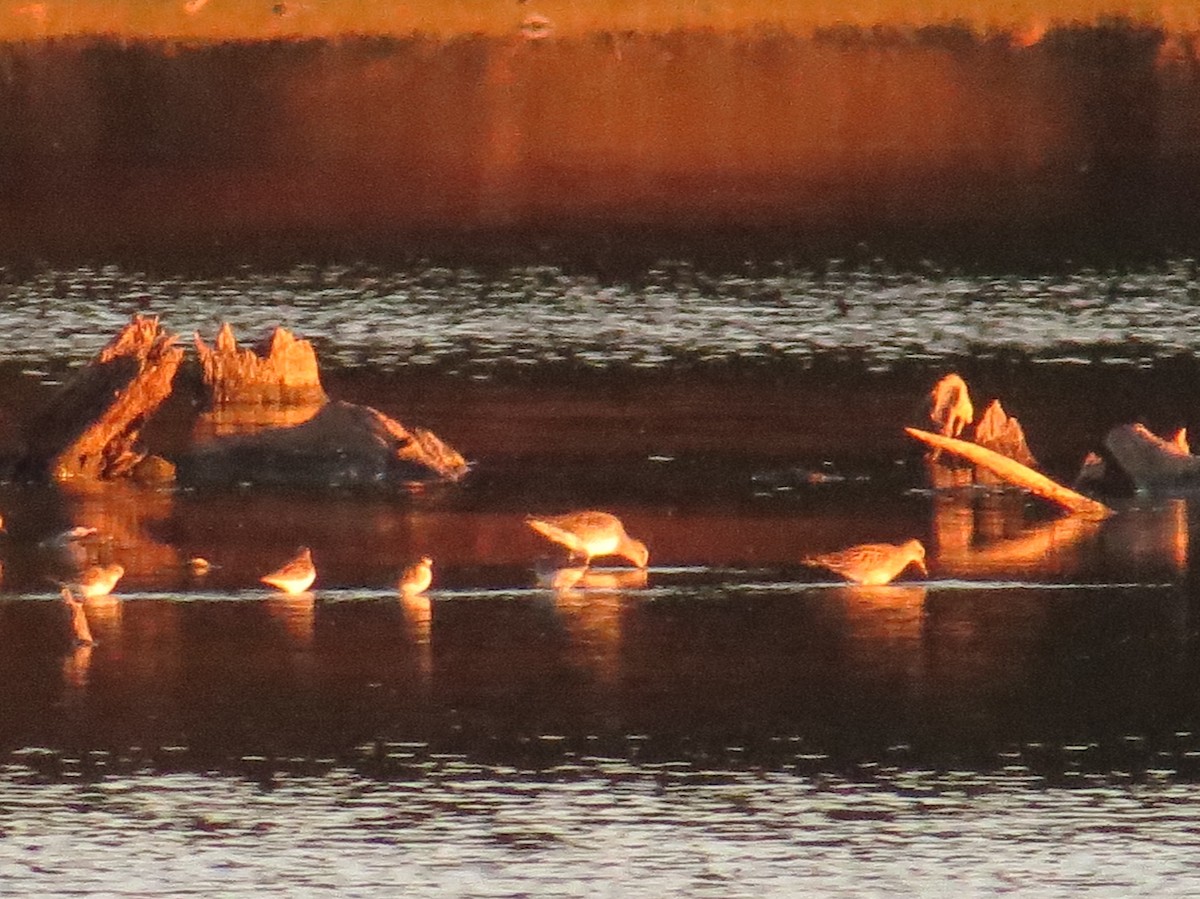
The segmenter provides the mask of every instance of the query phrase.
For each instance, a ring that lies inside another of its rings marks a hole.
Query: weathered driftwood
[[[430,432],[419,428],[409,429],[370,407],[337,401],[326,403],[315,416],[296,426],[264,429],[254,433],[221,437],[198,444],[178,461],[178,475],[183,482],[200,486],[248,484],[282,486],[381,486],[457,480],[465,475],[469,467],[461,455]]]
[[[1200,458],[1191,454],[1187,448],[1186,435],[1181,439],[1179,435],[1169,441],[1155,435],[1140,423],[1113,427],[1104,438],[1104,445],[1118,464],[1130,477],[1138,490],[1149,492],[1192,491],[1200,490]]]
[[[929,445],[958,455],[997,474],[1006,481],[1051,501],[1073,512],[1098,517],[1104,517],[1112,514],[1112,510],[1103,504],[1061,485],[1042,474],[1016,461],[977,444],[909,427],[904,430],[911,436]]]
[[[231,327],[223,322],[212,347],[207,346],[197,331],[194,340],[203,373],[204,383],[209,390],[211,406],[234,404],[303,405],[321,405],[328,399],[321,384],[315,351],[309,341],[298,339],[286,329],[278,327],[252,348],[239,349]]]
[[[34,416],[26,426],[26,452],[19,470],[28,477],[52,477],[59,480],[78,478],[116,478],[129,472],[145,454],[136,445],[143,425],[171,392],[173,380],[183,357],[183,349],[175,345],[176,337],[162,330],[156,317],[135,316],[86,367],[80,370],[38,415]]]

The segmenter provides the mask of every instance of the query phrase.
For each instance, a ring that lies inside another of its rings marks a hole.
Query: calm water
[[[5,886],[22,893],[260,895],[264,892],[465,896],[655,896],[1032,894],[1177,895],[1195,891],[1200,741],[1193,500],[1115,498],[1120,514],[1101,524],[1068,519],[1023,496],[980,490],[930,491],[926,465],[901,432],[939,371],[959,366],[982,400],[999,394],[1050,471],[1067,481],[1110,424],[1141,417],[1160,430],[1193,423],[1200,284],[1187,260],[1136,273],[990,278],[949,273],[788,269],[709,276],[678,264],[613,284],[549,268],[513,271],[314,269],[202,279],[155,277],[113,269],[5,275],[2,409],[10,448],[20,419],[135,310],[160,312],[168,327],[211,335],[222,318],[250,339],[278,321],[317,341],[329,392],[435,429],[476,463],[466,484],[415,496],[0,487],[9,538],[0,551],[0,856]],[[568,592],[538,585],[549,551],[522,523],[523,514],[585,504],[612,508],[652,549],[648,575],[608,567]],[[98,646],[72,650],[51,578],[65,565],[36,544],[72,523],[96,525],[109,537],[89,551],[127,566],[116,599],[88,606]],[[853,590],[797,564],[801,555],[857,541],[915,537],[930,546],[930,577]],[[311,595],[286,599],[256,583],[300,543],[312,545],[320,575]],[[429,598],[401,601],[393,588],[399,569],[424,552],[436,558]],[[186,441],[192,409],[181,401],[147,435],[168,452]],[[199,553],[220,566],[197,579],[182,564]]]

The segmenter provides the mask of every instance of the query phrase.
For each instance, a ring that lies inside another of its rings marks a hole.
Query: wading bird
[[[602,511],[586,510],[561,515],[540,517],[528,516],[525,521],[531,528],[546,538],[567,548],[573,558],[582,557],[584,565],[588,565],[593,557],[616,555],[625,558],[641,569],[647,566],[649,554],[646,545],[641,541],[628,536],[621,521],[614,515]]]
[[[400,593],[405,596],[416,596],[428,589],[432,582],[432,568],[433,560],[427,556],[423,556],[415,563],[405,569],[401,575],[398,585]]]
[[[124,566],[116,563],[90,566],[79,572],[75,579],[63,585],[67,589],[83,599],[102,597],[110,594],[125,572]]]
[[[919,540],[913,539],[901,544],[876,543],[857,545],[838,551],[803,558],[802,564],[826,568],[855,583],[866,585],[882,585],[890,582],[911,564],[915,564],[924,574],[928,573],[925,563],[925,548]]]
[[[308,547],[300,547],[295,557],[277,569],[261,577],[260,581],[291,594],[297,594],[306,591],[314,582],[316,575],[316,569],[312,559],[311,552]]]

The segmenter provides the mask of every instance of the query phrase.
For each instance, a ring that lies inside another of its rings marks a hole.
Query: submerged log
[[[145,317],[135,316],[26,426],[26,453],[19,468],[24,475],[39,478],[49,476],[59,480],[78,478],[116,478],[128,473],[146,454],[136,446],[142,427],[171,392],[173,380],[183,357],[183,349],[175,345],[176,336],[163,331],[156,317]]]
[[[315,416],[296,426],[263,429],[253,433],[214,438],[198,445],[179,460],[178,473],[182,482],[198,486],[226,486],[240,484],[313,487],[386,486],[460,480],[469,469],[462,456],[426,429],[407,428],[370,407],[335,400],[324,405]]]
[[[1051,501],[1073,512],[1099,517],[1105,517],[1112,514],[1112,510],[1103,504],[1061,485],[1044,475],[1016,461],[987,448],[974,443],[909,427],[904,430],[911,436],[929,445],[958,455],[997,474],[1006,481]]]
[[[232,404],[303,405],[322,405],[328,398],[321,384],[315,351],[309,341],[298,339],[286,329],[278,327],[252,348],[240,349],[229,323],[222,323],[212,348],[208,346],[197,332],[194,341],[203,372],[204,383],[209,390],[211,405],[215,407]]]
[[[1191,454],[1187,447],[1186,436],[1181,440],[1179,436],[1170,441],[1160,438],[1139,423],[1130,425],[1123,425],[1112,428],[1104,438],[1104,445],[1118,464],[1130,477],[1139,491],[1148,492],[1200,491],[1200,458]]]

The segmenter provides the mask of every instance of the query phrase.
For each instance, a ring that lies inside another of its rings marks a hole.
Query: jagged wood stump
[[[223,323],[211,349],[196,332],[194,339],[205,383],[209,390],[212,405],[251,404],[302,406],[322,404],[328,399],[321,384],[315,351],[309,341],[298,339],[285,328],[277,327],[254,348],[240,349],[229,323]]]
[[[115,478],[129,473],[146,454],[136,446],[142,426],[169,395],[184,352],[175,342],[177,337],[161,329],[157,318],[137,315],[124,327],[85,368],[81,369],[50,402],[48,406],[30,420],[25,429],[26,452],[19,470],[27,476],[60,480],[79,478]]]
[[[298,339],[283,327],[277,327],[252,348],[239,348],[231,327],[223,322],[211,348],[196,332],[194,339],[207,395],[207,407],[194,424],[193,440],[201,440],[299,424],[315,415],[327,400],[320,378],[315,351],[309,341]]]

